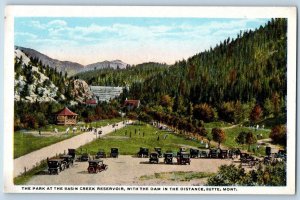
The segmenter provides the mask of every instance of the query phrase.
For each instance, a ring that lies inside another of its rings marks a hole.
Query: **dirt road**
[[[54,144],[43,148],[25,155],[18,158],[14,159],[14,177],[16,177],[24,173],[25,167],[27,171],[28,170],[32,169],[35,165],[38,165],[41,161],[54,156],[61,154],[68,151],[69,148],[73,148],[75,149],[96,139],[99,135],[94,134],[94,132],[86,132],[79,135],[63,141]],[[102,130],[102,134],[100,135],[102,137],[107,134],[117,129],[123,128],[125,126],[123,122],[119,122],[114,128],[110,125],[100,128],[98,128],[98,130]]]
[[[34,176],[26,185],[191,185],[204,185],[206,182],[206,178],[196,179],[189,181],[174,181],[164,178],[152,178],[145,180],[141,180],[140,177],[146,175],[150,176],[161,172],[171,172],[182,171],[187,172],[191,171],[196,172],[217,172],[219,166],[225,164],[230,164],[234,161],[227,159],[192,159],[191,165],[176,165],[178,164],[168,165],[163,163],[163,158],[160,158],[160,164],[148,164],[149,158],[139,158],[122,155],[117,158],[104,158],[104,163],[108,165],[108,169],[97,174],[90,174],[87,172],[88,162],[75,162],[74,166],[61,172],[59,175],[49,175],[46,169],[38,175]]]

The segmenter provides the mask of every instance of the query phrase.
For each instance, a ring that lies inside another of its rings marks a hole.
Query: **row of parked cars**
[[[189,152],[190,157],[193,158],[232,158],[234,154],[236,154],[237,153],[233,150],[212,149],[195,149],[191,148]],[[154,148],[154,152],[149,153],[149,149],[144,147],[140,147],[140,149],[137,154],[137,157],[147,157],[151,154],[153,153],[157,153],[160,158],[162,156],[162,152],[160,147],[156,147]],[[184,149],[186,148],[181,148],[180,147],[179,152],[188,152]],[[169,153],[171,152],[170,150]]]
[[[91,159],[90,155],[88,153],[84,153],[78,156],[76,156],[76,150],[74,149],[68,149],[68,154],[59,156],[58,158],[48,159],[47,158],[48,171],[50,175],[54,174],[58,174],[62,171],[74,165],[74,161],[85,162],[89,162],[88,171],[90,173],[97,173],[107,169],[107,165],[105,165],[101,159],[102,158],[106,158],[107,156],[104,150],[100,149],[95,156],[95,159]],[[119,152],[118,148],[111,148],[110,157],[114,158],[118,158]]]
[[[62,171],[73,166],[75,158],[75,149],[69,149],[68,154],[66,155],[62,155],[58,157],[60,158],[48,159],[47,158],[48,171],[50,175],[54,174],[58,174]]]

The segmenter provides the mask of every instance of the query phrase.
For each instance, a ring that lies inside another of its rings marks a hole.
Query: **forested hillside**
[[[218,111],[221,118],[229,115],[228,121],[234,121],[234,116],[230,117],[230,111],[233,116],[236,109],[240,106],[248,109],[253,109],[254,105],[267,116],[271,114],[280,114],[285,108],[285,103],[287,83],[286,70],[287,72],[287,23],[286,19],[272,19],[264,26],[260,27],[254,31],[240,32],[235,39],[229,38],[209,50],[205,51],[193,56],[188,59],[177,62],[166,70],[160,72],[142,82],[135,83],[130,87],[129,98],[141,99],[143,104],[152,105],[159,103],[166,111],[188,116],[194,108],[194,116],[197,109],[211,110],[211,112]],[[186,108],[192,107],[189,111]]]
[[[160,72],[164,71],[169,67],[165,64],[157,63],[149,62],[151,63],[146,63],[135,65],[137,66],[134,65],[125,69],[115,69],[109,68],[91,71],[77,74],[76,75],[75,77],[85,80],[89,85],[116,86],[126,86],[130,85],[135,82],[141,82],[148,78],[153,76]]]

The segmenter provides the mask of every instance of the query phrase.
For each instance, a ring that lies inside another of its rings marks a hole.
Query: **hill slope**
[[[33,49],[22,47],[16,46],[15,49],[19,49],[20,50],[24,53],[30,58],[37,58],[43,65],[48,66],[52,68],[56,68],[58,72],[66,73],[67,71],[68,75],[72,75],[83,69],[84,66],[78,63],[74,62],[66,61],[62,61],[48,57],[48,56],[37,51]]]
[[[193,104],[206,103],[213,105],[217,105],[222,102],[235,101],[247,102],[255,100],[261,104],[275,97],[284,101],[286,94],[287,81],[286,77],[287,65],[286,61],[287,59],[287,23],[286,19],[271,19],[264,27],[262,26],[254,31],[241,32],[236,39],[229,38],[209,50],[198,54],[191,57],[187,60],[183,60],[178,62],[167,70],[154,76],[148,78],[142,83],[133,84],[129,94],[129,98],[141,99],[144,104],[151,103],[158,103],[163,95],[168,95],[175,99],[180,96],[183,100],[183,105],[187,108],[190,102]]]

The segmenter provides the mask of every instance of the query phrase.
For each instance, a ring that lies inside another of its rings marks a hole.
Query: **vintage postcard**
[[[296,67],[296,7],[145,7],[136,6],[126,7],[102,6],[7,6],[5,18],[5,94],[5,123],[4,172],[5,192],[14,193],[102,193],[191,194],[295,194],[295,165]]]

